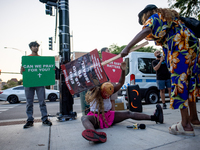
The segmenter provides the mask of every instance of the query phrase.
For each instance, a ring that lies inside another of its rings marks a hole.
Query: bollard
[[[87,91],[84,91],[80,93],[80,97],[81,105],[82,114],[83,116],[88,114],[89,110],[90,111],[89,107],[91,106],[87,104],[85,100],[85,95]]]

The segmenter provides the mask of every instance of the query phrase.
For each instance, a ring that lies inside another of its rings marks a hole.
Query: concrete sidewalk
[[[96,144],[88,141],[83,138],[81,134],[84,129],[81,122],[81,114],[78,115],[76,120],[61,122],[57,121],[57,117],[51,117],[50,119],[54,125],[50,127],[45,126],[40,122],[34,124],[34,127],[27,129],[23,129],[23,124],[3,126],[0,127],[0,149],[3,150],[86,150],[90,149],[101,150],[127,150],[131,149],[140,150],[145,150],[149,149],[158,150],[170,150],[168,149],[179,150],[177,149],[186,150],[190,149],[193,150],[200,150],[200,129],[195,129],[195,136],[172,135],[168,133],[168,129],[171,125],[180,121],[180,111],[176,110],[166,109],[164,112],[164,124],[157,124],[151,121],[138,121],[129,119],[113,126],[107,129],[97,130],[106,132],[107,136],[107,142],[105,143]],[[136,130],[125,127],[134,123],[142,123],[146,124],[146,130]],[[155,105],[143,105],[143,113],[147,114],[152,115],[155,109]],[[198,101],[197,106],[197,110],[200,111],[200,104]],[[200,118],[200,113],[198,113],[198,117]],[[168,105],[169,108],[169,102]]]

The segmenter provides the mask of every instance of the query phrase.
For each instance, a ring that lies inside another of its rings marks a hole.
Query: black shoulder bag
[[[180,16],[181,21],[183,21],[188,28],[192,30],[197,38],[200,38],[200,21],[197,20],[197,19],[190,17],[186,17],[188,18],[182,17]]]

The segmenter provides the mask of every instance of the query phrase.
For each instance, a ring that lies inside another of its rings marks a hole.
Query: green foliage
[[[23,85],[23,79],[21,79],[18,81],[18,85]]]
[[[117,44],[112,44],[114,45],[111,45],[109,49],[111,53],[115,54],[119,54],[126,46],[127,45],[120,46],[122,47],[115,45]],[[154,48],[152,47],[154,46],[150,46],[146,47],[143,47],[135,51],[140,52],[152,52],[152,53],[158,49]]]
[[[3,86],[3,90],[7,89],[8,88],[14,87],[18,85],[18,83],[14,81],[10,80],[8,80],[7,83],[8,84]]]
[[[118,46],[116,45],[118,44],[113,44],[111,45],[110,45],[109,49],[111,53],[116,54],[118,55],[126,46],[127,45],[120,46],[122,47]]]
[[[3,86],[2,90],[3,90],[14,87],[18,85],[23,85],[23,79],[21,79],[17,82],[12,80],[8,80],[6,85]]]
[[[178,10],[180,10],[179,14],[182,16],[187,17],[194,17],[198,19],[199,21],[200,19],[200,0],[168,0],[168,1],[170,8],[180,9]]]
[[[9,85],[3,85],[2,91],[3,90],[10,88],[7,86]]]
[[[121,46],[117,46],[117,44],[113,44],[111,45],[110,45],[109,49],[112,54],[116,54],[116,55],[120,54],[122,50],[127,46],[125,45]],[[149,47],[143,47],[135,51],[140,52],[149,52],[154,53],[157,49],[152,46],[147,46]],[[101,51],[101,50],[98,51],[100,58],[102,58]]]
[[[50,86],[45,86],[46,89],[50,89]]]

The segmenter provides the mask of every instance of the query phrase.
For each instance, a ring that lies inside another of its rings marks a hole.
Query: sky
[[[158,7],[164,8],[168,8],[168,0],[143,0],[139,1],[135,0],[69,0],[69,15],[71,40],[71,51],[85,52],[89,52],[95,49],[99,50],[104,47],[108,47],[113,44],[117,44],[118,46],[127,45],[142,28],[142,27],[138,22],[138,14],[147,4],[154,4]],[[0,1],[0,7],[1,5],[0,14],[1,12],[0,18],[1,22],[0,27],[0,68],[1,72],[20,72],[21,62],[21,57],[27,53],[28,56],[31,52],[28,45],[31,41],[37,41],[40,45],[39,55],[44,56],[53,56],[58,55],[58,46],[54,46],[54,50],[50,51],[48,48],[49,37],[55,36],[55,16],[50,16],[45,14],[45,5],[37,0],[8,0],[6,1]],[[0,78],[2,81],[6,82],[12,78],[22,79],[22,74],[9,74],[1,73]],[[153,41],[147,46],[154,46]],[[154,48],[160,48],[159,46]]]

